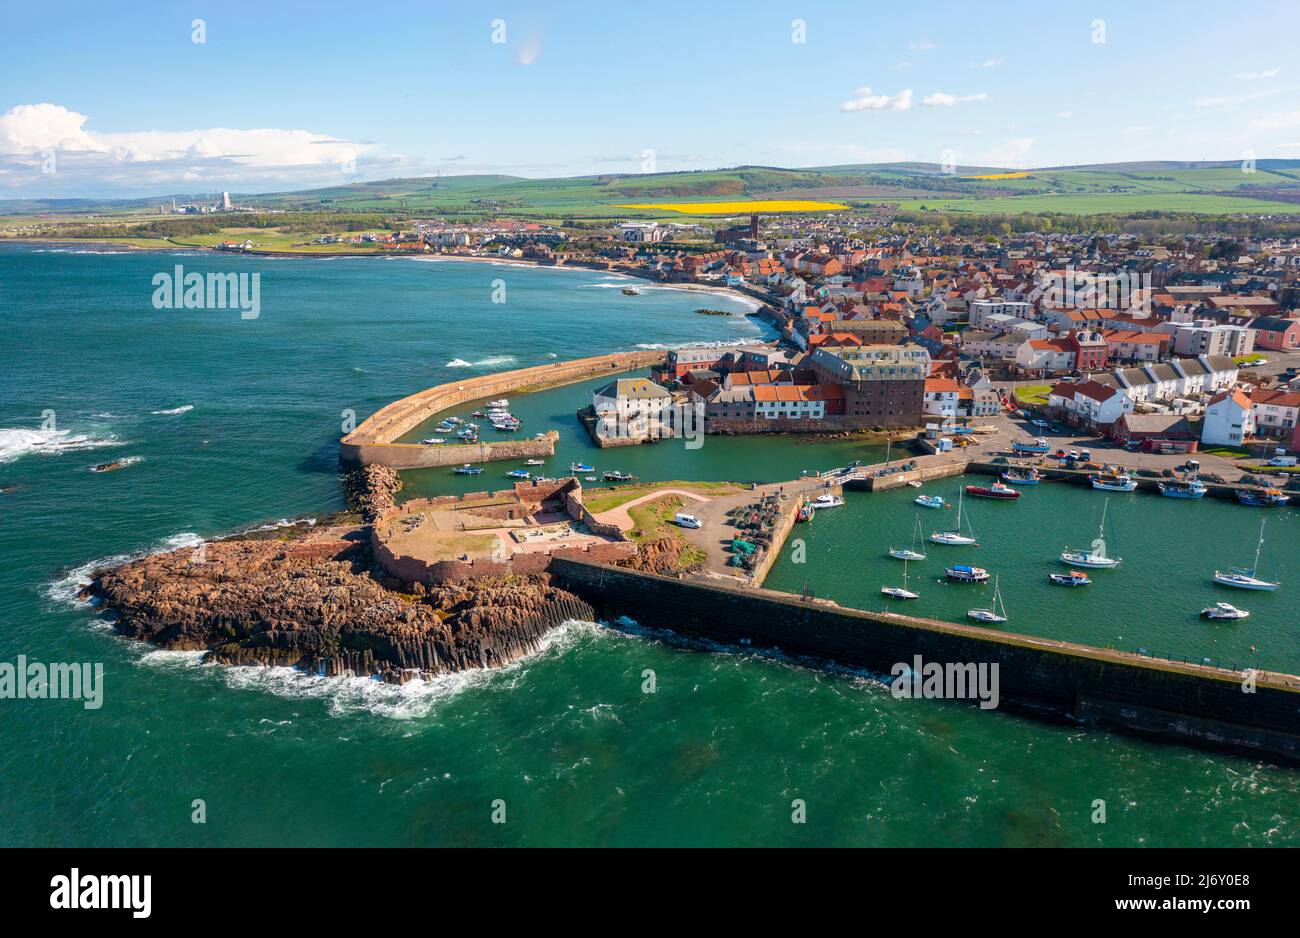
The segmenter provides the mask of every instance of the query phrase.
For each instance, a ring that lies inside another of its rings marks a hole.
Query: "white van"
[[[1294,467],[1297,463],[1297,456],[1278,455],[1270,459],[1267,464],[1270,466],[1285,467]]]
[[[684,513],[675,513],[674,522],[679,526],[684,528],[697,529],[701,528],[702,524],[700,520],[692,515]]]

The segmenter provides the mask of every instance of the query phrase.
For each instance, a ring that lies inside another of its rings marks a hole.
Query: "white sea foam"
[[[191,404],[187,404],[175,408],[150,411],[154,415],[177,415],[189,412],[195,407]]]
[[[91,561],[70,569],[47,585],[46,594],[53,601],[71,605],[83,605],[78,595],[91,581],[91,575],[95,570],[107,567],[115,567],[154,554],[162,553],[186,547],[195,547],[204,542],[200,536],[192,532],[183,532],[167,538],[151,548],[130,553],[117,554]]]
[[[100,437],[76,434],[69,430],[33,430],[16,428],[12,429],[0,429],[0,463],[10,462],[30,453],[56,454],[63,452],[84,450],[121,445],[121,441],[112,436]]]
[[[445,367],[454,368],[479,367],[490,367],[510,363],[515,361],[515,356],[506,355],[489,357],[475,362],[470,362],[460,358],[456,358],[446,363]]]

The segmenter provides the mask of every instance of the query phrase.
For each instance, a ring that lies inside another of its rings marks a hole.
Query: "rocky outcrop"
[[[212,660],[228,664],[290,666],[329,676],[373,674],[393,683],[473,668],[498,667],[538,649],[546,632],[570,619],[593,620],[593,609],[577,597],[552,585],[547,575],[475,581],[435,588],[386,580],[371,569],[365,542],[329,539],[318,531],[311,540],[290,543],[241,540],[208,543],[201,552],[188,549],[148,557],[97,573],[83,595],[98,600],[113,616],[120,633],[173,650],[207,650]]]
[[[354,510],[359,512],[367,522],[374,521],[381,513],[396,506],[396,495],[403,485],[399,473],[394,469],[380,465],[369,465],[343,475],[343,483],[348,504]]]
[[[680,576],[687,573],[695,572],[702,567],[702,563],[688,561],[685,555],[690,546],[678,537],[662,537],[639,544],[636,552],[632,557],[616,562],[616,565],[632,570],[669,576]]]

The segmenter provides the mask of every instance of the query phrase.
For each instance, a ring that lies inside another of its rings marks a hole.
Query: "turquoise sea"
[[[199,254],[117,254],[10,246],[0,248],[0,642],[0,661],[103,662],[104,707],[90,712],[75,701],[0,701],[0,845],[555,845],[1294,845],[1300,771],[948,703],[896,701],[870,675],[820,673],[777,659],[673,647],[631,630],[577,622],[555,633],[544,651],[504,669],[394,688],[370,682],[317,679],[284,670],[222,669],[118,639],[72,596],[94,562],[341,508],[335,449],[345,409],[362,417],[396,397],[457,376],[657,343],[747,340],[767,334],[754,319],[695,316],[699,305],[747,310],[737,301],[661,288],[624,298],[621,280],[598,273],[400,259],[258,259]],[[1257,514],[1230,506],[1122,496],[1110,506],[1125,567],[1089,592],[1058,597],[1038,585],[1060,543],[1091,538],[1098,501],[1088,493],[1042,487],[1016,506],[977,505],[982,564],[1001,573],[1012,629],[1300,669],[1295,617],[1286,592],[1245,602],[1254,617],[1216,632],[1193,615],[1214,593],[1202,584],[1207,568],[1250,560]],[[528,422],[561,429],[560,464],[576,458],[650,478],[774,479],[884,454],[861,444],[710,439],[698,452],[663,443],[596,462],[572,415],[590,394],[590,382],[519,398],[511,407]],[[809,564],[778,563],[770,584],[877,607],[888,542],[907,540],[914,512],[905,494],[857,497],[803,529]],[[261,273],[261,316],[243,321],[235,311],[154,310],[151,277],[180,263],[188,270]],[[1272,514],[1267,555],[1297,588],[1295,512]],[[918,613],[959,616],[972,594],[926,582]],[[410,474],[412,492],[455,491],[455,476],[432,471]],[[119,473],[90,474],[92,464],[139,457]],[[492,280],[507,281],[508,302],[491,303]],[[790,823],[794,799],[807,803],[807,824]],[[1091,823],[1094,799],[1107,801],[1107,823]],[[644,670],[655,671],[657,693],[642,693]],[[205,802],[206,824],[192,823],[195,799]],[[495,801],[505,802],[506,824],[492,823]],[[1175,563],[1158,552],[1185,546]]]

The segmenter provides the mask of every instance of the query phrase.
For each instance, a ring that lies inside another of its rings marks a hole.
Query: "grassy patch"
[[[1047,396],[1051,389],[1050,385],[1028,385],[1016,388],[1014,393],[1017,400],[1023,403],[1034,404],[1047,404]]]
[[[676,488],[707,496],[718,496],[740,491],[742,486],[729,482],[694,482],[671,481],[640,484],[612,489],[585,489],[584,494],[584,501],[588,509],[594,514],[605,512],[659,489]]]
[[[1200,448],[1201,453],[1230,459],[1251,456],[1250,452],[1244,448],[1227,446],[1212,446]]]
[[[1249,355],[1238,356],[1233,358],[1234,363],[1240,365],[1246,365],[1267,362],[1266,356],[1259,354],[1247,354]]]

